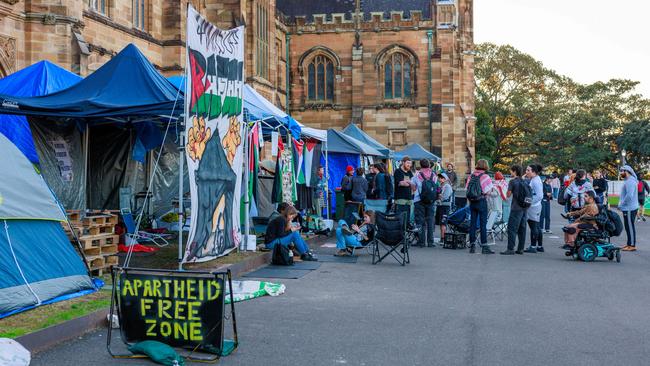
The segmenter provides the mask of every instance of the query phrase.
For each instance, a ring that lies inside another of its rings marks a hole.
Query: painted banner
[[[187,27],[187,72],[185,98],[186,136],[186,154],[190,180],[191,202],[191,226],[183,262],[200,262],[210,260],[226,254],[238,246],[241,240],[239,213],[241,197],[234,192],[241,192],[243,165],[244,122],[243,116],[244,56],[244,26],[224,31],[209,23],[190,6],[188,10]]]

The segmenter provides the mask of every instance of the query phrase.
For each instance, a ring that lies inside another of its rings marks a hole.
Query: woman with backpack
[[[470,253],[475,253],[476,237],[476,231],[480,230],[480,241],[483,254],[495,254],[487,245],[487,222],[488,210],[486,197],[493,190],[493,183],[487,172],[489,168],[487,160],[481,158],[477,163],[473,173],[468,178],[466,184],[466,194],[469,204],[471,216],[470,220],[471,224],[470,231]]]
[[[419,246],[435,247],[434,238],[435,211],[436,207],[434,204],[438,196],[438,191],[437,176],[430,167],[430,162],[427,158],[420,161],[420,170],[415,176],[413,180],[415,184],[416,189],[414,193],[415,222],[421,229],[419,237]]]
[[[526,218],[527,210],[530,203],[526,201],[532,198],[527,196],[530,192],[530,187],[522,178],[523,170],[520,165],[512,165],[510,169],[512,178],[508,184],[507,197],[511,198],[511,205],[508,223],[508,239],[507,250],[500,253],[502,255],[524,254],[526,230]],[[518,239],[517,251],[514,250],[517,239]]]
[[[529,164],[526,169],[526,176],[529,180],[529,184],[532,192],[532,201],[530,206],[527,211],[527,221],[530,231],[530,235],[531,245],[524,251],[528,253],[533,253],[544,252],[543,243],[543,236],[540,223],[542,210],[542,200],[544,195],[543,184],[539,175],[542,170],[542,166],[538,164]]]

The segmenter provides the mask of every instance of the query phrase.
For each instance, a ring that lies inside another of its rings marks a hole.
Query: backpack
[[[482,173],[478,175],[472,175],[468,184],[466,196],[469,201],[477,201],[483,198],[483,192],[481,187],[480,178],[486,173]]]
[[[623,229],[623,224],[621,219],[619,215],[614,211],[610,209],[607,209],[606,212],[609,220],[608,221],[612,224],[605,228],[609,231],[610,236],[614,237],[618,236],[622,233]]]
[[[438,197],[438,193],[437,184],[433,180],[433,172],[431,178],[432,179],[425,179],[421,173],[420,176],[423,180],[421,186],[420,196],[420,200],[425,204],[430,204],[436,201]]]
[[[272,264],[275,265],[286,266],[290,266],[294,264],[293,257],[290,253],[290,249],[284,246],[279,243],[273,246],[272,259]]]
[[[557,203],[563,206],[567,205],[566,204],[566,200],[564,196],[564,194],[567,188],[568,187],[564,186],[559,190],[557,201]]]
[[[529,208],[532,203],[532,190],[529,184],[520,179],[516,182],[516,188],[514,193],[514,199],[521,208]]]

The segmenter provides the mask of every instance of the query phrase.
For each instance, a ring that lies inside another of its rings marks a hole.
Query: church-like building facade
[[[246,66],[247,82],[267,98],[306,125],[318,128],[342,128],[352,121],[390,148],[398,150],[411,143],[418,143],[448,161],[454,162],[460,174],[469,170],[474,161],[473,0],[190,0],[191,4],[209,20],[224,29],[243,24],[247,25]],[[0,0],[0,74],[5,75],[43,59],[47,59],[81,75],[88,75],[129,43],[135,43],[164,75],[182,74],[185,62],[184,31],[187,0]]]

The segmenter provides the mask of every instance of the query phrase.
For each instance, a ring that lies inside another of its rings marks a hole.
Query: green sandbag
[[[184,366],[184,359],[170,346],[161,342],[148,340],[146,341],[139,342],[128,347],[129,351],[135,354],[144,354],[151,358],[153,362],[168,366]]]

